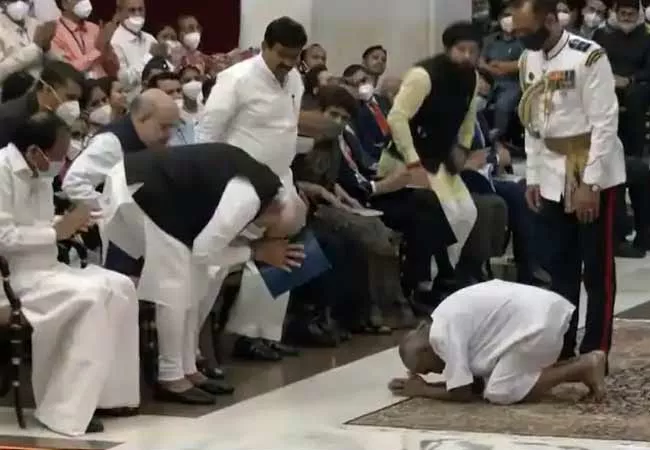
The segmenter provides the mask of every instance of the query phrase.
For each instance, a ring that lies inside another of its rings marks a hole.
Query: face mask
[[[607,24],[612,27],[617,27],[618,23],[617,17],[615,12],[614,11],[610,11],[607,21]]]
[[[368,101],[373,97],[374,93],[374,88],[372,84],[366,83],[367,84],[362,84],[358,89],[359,97],[361,100],[366,102]]]
[[[483,111],[486,107],[488,102],[486,97],[482,96],[477,96],[476,100],[475,101],[477,111]]]
[[[544,44],[548,38],[549,32],[546,27],[542,26],[535,32],[520,37],[522,43],[526,49],[533,51],[538,51],[542,49]]]
[[[502,30],[506,33],[511,33],[513,29],[513,24],[512,17],[510,16],[506,16],[500,19],[500,26]]]
[[[183,42],[185,46],[189,49],[193,51],[197,49],[200,43],[201,39],[201,34],[198,32],[187,33],[183,38]]]
[[[168,48],[168,49],[170,52],[176,49],[181,46],[181,43],[179,41],[175,40],[168,40],[164,42]]]
[[[570,14],[566,12],[559,12],[557,13],[558,21],[563,28],[564,28],[569,24],[570,20]]]
[[[111,121],[112,109],[109,103],[97,108],[90,112],[89,117],[89,122],[96,125],[108,125]]]
[[[589,28],[596,28],[602,24],[602,18],[597,13],[593,12],[589,12],[584,14],[584,21],[585,25]]]
[[[646,21],[650,21],[650,6],[648,6],[645,10],[645,17]]]
[[[62,170],[65,161],[53,161],[48,159],[49,165],[47,170],[43,171],[39,171],[39,177],[48,178],[54,178],[59,175]]]
[[[182,110],[184,105],[183,99],[182,98],[180,99],[175,99],[174,101],[179,109],[180,110]]]
[[[78,101],[66,101],[59,105],[56,110],[56,114],[70,127],[80,116],[80,107]]]
[[[91,14],[93,9],[92,4],[90,0],[80,0],[73,8],[73,12],[78,18],[86,20]]]
[[[70,146],[67,153],[67,158],[71,161],[73,160],[82,152],[83,148],[83,142],[80,140],[73,140],[70,142]]]
[[[124,26],[128,29],[134,33],[139,33],[142,29],[144,27],[145,21],[144,17],[140,16],[129,16],[124,22]]]
[[[13,21],[18,22],[23,22],[29,11],[29,4],[26,2],[22,0],[6,4],[6,13]]]
[[[489,11],[485,10],[480,11],[472,15],[472,20],[477,21],[484,21],[488,19],[489,17]]]
[[[638,23],[621,22],[618,23],[618,28],[625,33],[629,33],[635,29]]]
[[[199,98],[198,97],[202,90],[202,82],[194,80],[196,81],[190,81],[184,84],[182,88],[183,88],[183,94],[188,98],[195,101]]]

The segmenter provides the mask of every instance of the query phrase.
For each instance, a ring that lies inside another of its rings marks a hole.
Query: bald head
[[[169,140],[173,129],[180,120],[180,111],[174,100],[163,91],[158,89],[149,89],[144,92],[135,98],[131,106],[131,116],[138,135],[143,142],[149,147],[158,147],[166,144]]]
[[[407,370],[415,374],[424,374],[432,372],[440,373],[444,365],[440,359],[434,352],[429,341],[430,323],[422,322],[417,328],[407,333],[404,337],[399,346],[399,354],[402,361]]]

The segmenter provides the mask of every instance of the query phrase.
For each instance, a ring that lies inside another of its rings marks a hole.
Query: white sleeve
[[[24,47],[14,46],[8,42],[6,37],[0,43],[0,83],[4,82],[10,74],[23,70],[40,61],[43,56],[43,51],[36,44],[32,43]]]
[[[196,128],[196,143],[201,143],[218,142],[222,141],[225,135],[227,127],[237,113],[240,102],[240,95],[239,90],[240,80],[239,76],[227,71],[218,75],[216,83],[212,89],[204,108],[200,119]]]
[[[0,179],[0,253],[6,254],[11,253],[25,252],[35,248],[56,245],[56,233],[51,224],[17,225],[14,219],[13,196],[14,193],[11,169],[5,166],[1,168]]]
[[[446,363],[442,374],[445,380],[448,391],[472,384],[474,379],[473,375],[470,369],[468,335],[468,330],[463,329],[462,323],[466,323],[461,319],[457,319],[453,321],[445,320],[437,320],[435,317],[432,326],[431,335],[432,345],[438,354],[438,356]]]
[[[531,136],[529,132],[525,130],[525,139],[524,141],[526,157],[526,181],[527,185],[539,185],[540,183],[539,167],[540,161],[540,155],[543,150],[543,145],[542,141]]]
[[[119,139],[113,133],[107,132],[93,137],[88,146],[72,163],[65,175],[61,188],[72,202],[82,202],[93,208],[99,208],[98,200],[101,194],[95,190],[98,186],[105,182],[106,177],[110,171],[123,157],[123,153]]]
[[[586,67],[585,81],[583,86],[582,95],[583,105],[591,127],[591,144],[587,163],[583,177],[584,183],[589,184],[602,185],[602,179],[606,175],[602,160],[612,152],[620,151],[620,146],[616,145],[618,129],[618,102],[615,91],[615,81],[609,61],[603,50],[599,49],[594,52],[602,51],[601,56],[590,56],[587,60],[591,57],[597,59],[590,66]]]
[[[240,241],[234,242],[246,226],[250,224],[258,213],[261,205],[260,199],[250,182],[242,178],[233,178],[227,185],[216,208],[214,215],[193,242],[193,256],[199,262],[206,265],[229,266],[242,263],[251,259],[252,253],[250,247]]]

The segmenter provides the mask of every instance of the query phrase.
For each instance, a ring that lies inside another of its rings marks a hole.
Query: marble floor
[[[105,421],[106,432],[91,437],[95,440],[58,440],[56,435],[45,431],[31,420],[26,430],[18,430],[11,408],[0,408],[0,448],[80,449],[152,450],[454,450],[564,449],[569,450],[650,450],[650,443],[519,437],[515,436],[373,428],[345,425],[349,420],[397,402],[386,389],[387,379],[404,374],[394,346],[395,338],[366,338],[354,340],[337,350],[306,352],[305,356],[276,365],[248,367],[233,366],[230,378],[245,391],[231,401],[225,401],[215,410],[191,414],[147,407],[143,415],[134,418]],[[631,319],[650,320],[650,257],[643,260],[617,260],[619,287],[616,309],[617,316]]]

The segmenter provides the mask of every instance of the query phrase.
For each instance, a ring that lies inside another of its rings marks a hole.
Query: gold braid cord
[[[540,132],[541,131],[534,126],[535,114],[539,111],[532,111],[538,104],[540,97],[544,92],[545,86],[545,82],[543,79],[524,90],[520,101],[518,105],[517,112],[520,120],[525,129],[534,137],[538,137]]]

